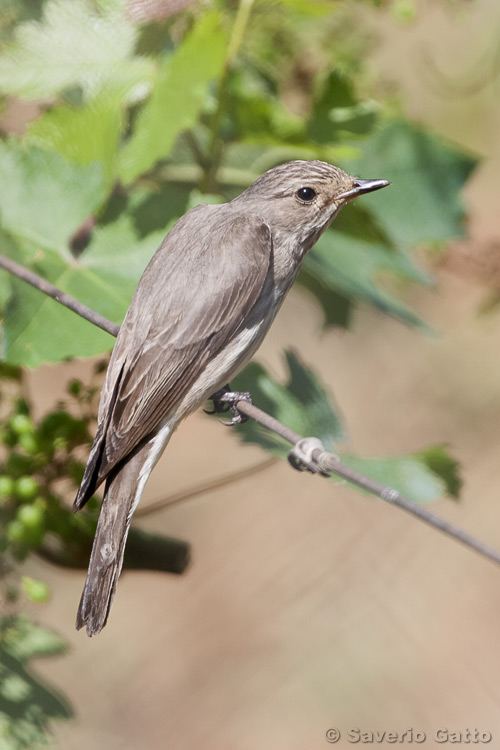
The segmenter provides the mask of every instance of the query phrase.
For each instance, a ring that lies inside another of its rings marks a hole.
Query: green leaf
[[[396,251],[397,247],[381,225],[376,215],[365,207],[363,200],[365,195],[361,200],[349,203],[335,218],[333,226],[335,233],[339,233],[368,242],[372,242],[385,245],[388,249]]]
[[[279,2],[304,15],[317,16],[321,17],[331,13],[336,8],[337,4],[336,0],[279,0]]]
[[[89,356],[111,349],[113,345],[112,337],[36,290],[15,279],[13,283],[13,294],[6,308],[3,327],[2,356],[8,363],[28,367],[35,367],[44,362],[55,362],[78,356]]]
[[[454,498],[458,498],[463,483],[459,474],[459,464],[448,452],[446,446],[442,445],[436,445],[423,450],[415,454],[432,472],[440,477],[445,486],[446,494]]]
[[[126,216],[108,225],[94,229],[88,248],[75,259],[69,248],[70,239],[82,222],[100,206],[106,194],[103,178],[98,163],[85,167],[65,161],[59,154],[34,148],[24,150],[14,143],[0,144],[0,169],[10,188],[0,192],[0,218],[4,229],[16,243],[8,249],[9,254],[61,289],[111,320],[121,322],[141,274],[162,238],[165,232],[150,232],[145,239],[139,239],[131,219]],[[21,281],[10,279],[11,295],[5,309],[3,345],[4,355],[9,363],[34,367],[45,361],[59,361],[68,357],[87,356],[108,350],[112,346],[113,338]]]
[[[11,279],[10,274],[2,270],[0,272],[0,311],[3,310],[11,294]],[[0,228],[0,240],[1,254],[8,256],[13,256],[16,252],[16,248],[15,244],[7,234]],[[0,223],[1,221],[1,215],[0,217]]]
[[[104,90],[118,92],[130,103],[145,95],[153,77],[153,63],[144,57],[132,56],[139,32],[127,19],[122,7],[119,11],[101,4],[101,13],[97,13],[90,0],[51,0],[45,4],[42,21],[27,21],[18,27],[12,41],[6,44],[0,57],[0,88],[6,93],[29,99],[51,97],[66,89],[80,87],[85,96],[94,96]]]
[[[250,363],[243,372],[232,381],[231,386],[234,390],[250,392],[254,403],[300,434],[318,436],[329,450],[344,437],[342,419],[330,396],[325,391],[314,372],[306,366],[292,350],[285,353],[288,372],[288,379],[285,385],[280,384],[258,363]],[[244,442],[257,444],[276,455],[285,456],[290,448],[281,438],[263,429],[255,421],[251,420],[237,430],[238,437]]]
[[[312,113],[307,124],[308,135],[313,140],[319,143],[329,143],[343,138],[346,133],[357,134],[363,134],[370,131],[374,126],[376,118],[376,113],[379,107],[375,102],[357,100],[351,80],[333,70],[329,75],[314,103]]]
[[[123,149],[120,174],[125,183],[131,182],[140,174],[152,167],[157,160],[168,155],[178,135],[184,130],[193,126],[206,99],[209,83],[220,75],[225,58],[226,50],[226,34],[220,27],[220,18],[218,12],[204,14],[173,56],[166,58],[160,69],[151,97],[140,113],[132,137]]]
[[[134,190],[130,198],[127,210],[140,237],[145,237],[153,231],[163,231],[176,219],[183,215],[188,209],[191,191],[191,186],[170,183],[163,186],[157,191],[153,192],[149,189],[140,187]]]
[[[12,37],[12,31],[21,23],[30,20],[40,20],[43,7],[43,1],[37,0],[0,0],[0,41],[4,42]]]
[[[344,439],[344,429],[338,409],[312,370],[306,367],[293,352],[287,351],[286,356],[289,373],[288,381],[284,386],[277,382],[260,364],[252,363],[230,384],[235,391],[250,391],[254,404],[302,436],[315,436],[321,440],[326,450],[337,450],[335,446]],[[458,464],[449,454],[444,446],[434,446],[409,455],[380,458],[361,458],[345,453],[339,453],[342,463],[364,475],[395,489],[416,502],[428,502],[448,494],[457,497],[461,484],[458,475]],[[277,456],[285,457],[291,446],[273,433],[261,427],[251,419],[233,431],[244,442],[258,445]],[[334,480],[339,481],[338,477],[333,476]]]
[[[32,673],[27,662],[35,656],[59,654],[66,649],[66,643],[54,633],[37,626],[28,617],[10,617],[0,617],[0,746],[9,750],[28,750],[40,744],[46,744],[50,723],[54,720],[66,720],[72,717],[72,710],[64,698],[44,682],[39,681]]]
[[[446,495],[457,497],[461,485],[457,472],[458,464],[447,452],[443,446],[435,446],[419,452],[403,456],[395,456],[383,458],[360,458],[345,454],[340,454],[340,459],[342,463],[366,476],[394,489],[415,502],[430,502]]]
[[[349,327],[351,322],[354,305],[352,301],[345,295],[338,292],[316,272],[316,268],[311,274],[307,267],[303,267],[298,278],[298,282],[300,286],[310,292],[314,297],[316,303],[320,305],[323,315],[323,326],[326,328],[332,326],[337,326],[345,328]]]
[[[223,125],[225,138],[244,139],[249,143],[276,144],[282,145],[288,142],[306,142],[306,135],[303,119],[287,110],[272,90],[268,82],[245,64],[231,70],[225,104],[226,115]]]
[[[400,251],[388,249],[385,245],[360,239],[335,231],[329,231],[323,235],[308,256],[304,264],[305,277],[304,284],[307,288],[311,288],[311,278],[325,290],[332,290],[335,294],[330,302],[327,295],[323,294],[319,299],[325,313],[325,325],[331,322],[342,323],[342,317],[337,321],[339,306],[338,295],[352,302],[368,303],[408,324],[426,328],[425,324],[404,304],[383,288],[378,281],[379,274],[386,272],[398,278],[423,283],[430,283],[430,277],[417,267],[406,254]],[[341,314],[345,314],[345,309],[340,308]],[[302,273],[297,280],[302,282]]]
[[[108,187],[115,176],[115,166],[119,138],[123,123],[123,115],[120,97],[106,92],[99,95],[80,108],[64,106],[59,106],[44,113],[41,117],[29,124],[25,143],[32,143],[48,150],[56,150],[69,160],[82,165],[89,165],[96,161],[102,164]]]
[[[3,183],[9,187],[0,191],[0,225],[15,239],[22,242],[27,240],[38,249],[40,247],[56,250],[62,254],[69,255],[69,242],[72,235],[87,217],[96,211],[107,195],[100,164],[93,164],[85,167],[70,163],[57,153],[44,151],[33,147],[25,149],[14,141],[0,142],[0,171]]]
[[[440,138],[430,134],[407,122],[401,121],[390,121],[375,131],[366,141],[361,159],[352,163],[347,168],[365,178],[389,179],[393,185],[375,194],[363,197],[363,202],[373,213],[389,237],[396,243],[406,246],[446,240],[464,235],[463,217],[464,213],[460,193],[478,160]]]
[[[39,253],[33,267],[36,272],[64,291],[111,320],[121,322],[142,272],[152,256],[163,236],[164,232],[151,234],[139,241],[129,219],[125,216],[118,221],[105,227],[96,229],[89,247],[78,259],[67,261],[58,254],[51,252]],[[13,283],[13,293],[5,311],[3,348],[5,360],[12,364],[35,367],[44,362],[56,362],[67,358],[90,356],[109,350],[113,345],[113,337],[66,309],[50,298],[16,279]]]

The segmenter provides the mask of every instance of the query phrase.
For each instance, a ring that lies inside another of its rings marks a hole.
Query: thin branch
[[[192,131],[188,129],[185,134],[185,137],[198,164],[202,170],[206,170],[210,168],[209,160],[203,151],[197,139]]]
[[[500,552],[449,522],[424,508],[393,489],[367,477],[340,463],[336,456],[323,450],[318,440],[318,445],[311,453],[311,462],[319,472],[332,473],[356,485],[371,494],[411,514],[420,520],[467,546],[495,563],[500,564]],[[46,282],[42,278],[0,255],[0,267],[14,274],[75,312],[113,335],[117,335],[119,330],[117,326]],[[297,448],[297,444],[303,441],[303,437],[254,405],[241,400],[237,405],[238,410],[247,417],[252,418],[266,428],[272,431]]]
[[[317,469],[318,473],[334,474],[356,485],[365,491],[413,515],[419,519],[469,547],[488,559],[500,564],[500,551],[477,539],[469,533],[462,530],[452,523],[440,517],[406,497],[397,491],[350,468],[340,463],[337,456],[318,447],[312,451],[311,458]],[[269,415],[251,404],[241,400],[237,405],[238,411],[255,420],[287,441],[295,446],[305,439]]]
[[[170,507],[192,499],[198,496],[236,482],[265,470],[279,461],[279,458],[271,457],[257,464],[200,484],[195,487],[185,489],[154,502],[148,505],[139,507],[135,512],[135,517],[143,517],[166,507]]]
[[[232,65],[244,38],[254,0],[240,0],[238,6],[227,49],[226,57],[218,83],[216,107],[210,125],[210,141],[207,152],[210,156],[210,161],[206,168],[201,187],[204,192],[215,192],[216,175],[221,164],[224,144],[221,135],[221,123],[227,100],[229,76]]]
[[[60,290],[41,277],[3,255],[0,255],[0,267],[19,278],[50,297],[87,320],[113,336],[118,336],[119,326],[113,323],[85,305]]]

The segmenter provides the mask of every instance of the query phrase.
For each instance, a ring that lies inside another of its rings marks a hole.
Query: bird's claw
[[[211,396],[214,408],[211,410],[204,410],[206,414],[224,413],[230,411],[232,415],[232,419],[228,421],[221,420],[222,424],[229,426],[234,426],[248,421],[248,417],[240,413],[237,407],[238,401],[245,401],[252,404],[251,394],[246,392],[233,392],[227,386]]]
[[[227,391],[221,399],[223,407],[222,411],[231,411],[232,417],[230,421],[220,420],[226,426],[233,426],[247,422],[249,418],[238,410],[237,406],[238,402],[243,401],[252,404],[251,394],[247,392],[239,392]]]

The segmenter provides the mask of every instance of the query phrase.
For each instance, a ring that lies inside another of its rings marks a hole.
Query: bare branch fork
[[[320,441],[316,438],[305,438],[281,423],[273,417],[247,401],[238,401],[237,408],[240,413],[252,419],[293,445],[289,455],[290,463],[298,468],[322,475],[334,474],[356,485],[365,491],[409,513],[431,526],[474,550],[481,555],[500,565],[500,551],[485,543],[400,494],[395,490],[367,477],[340,463],[338,457],[324,450]],[[0,254],[0,267],[31,285],[95,325],[114,336],[118,335],[118,326],[55,287],[40,276]]]

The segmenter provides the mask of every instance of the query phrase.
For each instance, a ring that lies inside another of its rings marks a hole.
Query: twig
[[[317,447],[311,454],[311,458],[320,471],[335,474],[385,501],[410,513],[422,521],[446,534],[494,562],[500,565],[500,552],[449,522],[429,511],[393,489],[367,477],[340,463],[336,456]],[[0,256],[0,267],[14,274],[104,330],[116,336],[119,328],[114,324],[49,284],[45,280],[3,256]],[[304,438],[256,406],[245,401],[240,401],[237,405],[238,411],[262,425],[296,447]]]
[[[116,337],[118,334],[119,326],[113,323],[85,305],[60,290],[41,277],[3,255],[0,255],[0,267],[19,278],[50,297],[108,333]]]
[[[312,451],[311,457],[319,472],[332,473],[356,485],[365,491],[378,497],[415,516],[420,520],[461,542],[485,557],[500,565],[500,551],[483,542],[444,519],[429,511],[390,487],[382,484],[340,463],[338,457],[318,447]],[[237,404],[238,411],[252,418],[296,447],[304,438],[269,415],[248,402],[242,401]]]
[[[222,160],[223,148],[223,140],[221,136],[221,122],[226,104],[229,75],[232,65],[244,38],[245,30],[248,24],[251,11],[254,0],[240,0],[238,6],[227,49],[226,57],[218,83],[217,98],[217,104],[210,125],[210,140],[207,153],[211,156],[209,162],[204,169],[205,173],[200,187],[203,192],[215,192],[215,179]]]
[[[235,482],[261,472],[278,462],[279,459],[272,457],[263,461],[256,465],[236,471],[218,478],[205,482],[194,487],[185,489],[149,504],[138,508],[135,512],[135,517],[143,517],[166,507],[170,507],[177,504],[181,503],[203,494],[228,485]]]

